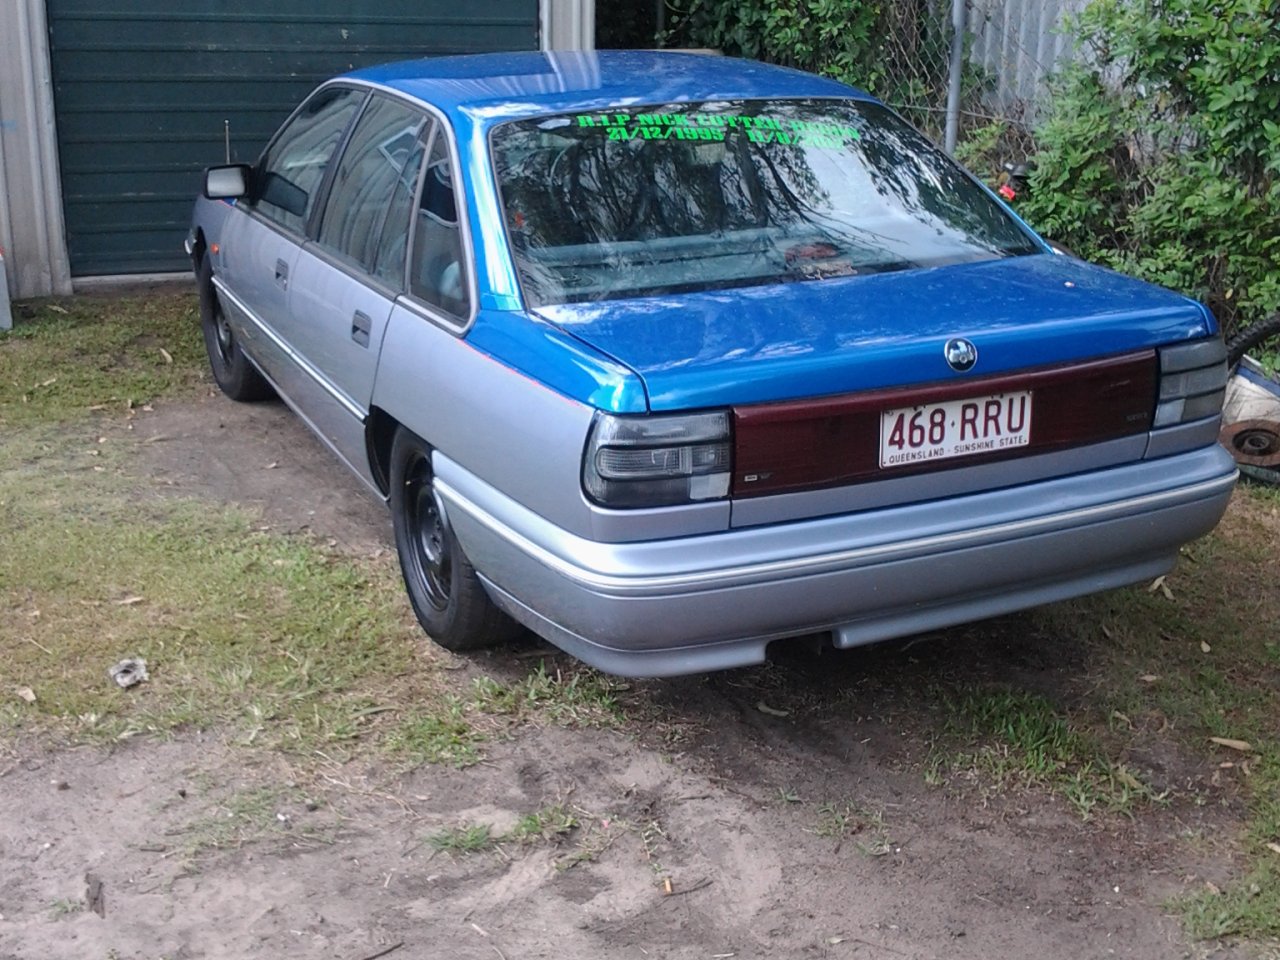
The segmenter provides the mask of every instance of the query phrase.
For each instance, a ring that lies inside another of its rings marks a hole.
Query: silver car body
[[[619,674],[662,676],[760,663],[773,640],[822,632],[838,647],[849,647],[990,616],[1155,577],[1172,568],[1184,543],[1211,530],[1222,516],[1237,474],[1229,455],[1216,445],[1218,417],[1076,448],[841,488],[649,509],[605,509],[583,493],[582,454],[598,408],[491,350],[477,349],[463,325],[291,235],[239,204],[201,199],[195,210],[192,247],[213,257],[214,282],[238,339],[254,364],[309,426],[380,498],[387,498],[386,453],[389,434],[401,425],[431,444],[437,490],[456,537],[497,605],[510,616],[591,665]],[[488,247],[484,262],[472,263],[473,303],[501,303],[488,282],[500,236],[483,235],[493,185],[470,177],[459,187],[467,245]],[[527,320],[561,357],[575,355],[619,390],[644,390],[628,367],[531,314]],[[450,133],[448,147],[459,170],[475,169],[459,152],[477,148]],[[1210,343],[1203,362],[1217,363]]]

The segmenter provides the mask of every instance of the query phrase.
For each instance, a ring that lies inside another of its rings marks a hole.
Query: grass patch
[[[219,804],[208,816],[195,820],[178,831],[181,841],[178,848],[186,860],[194,860],[216,851],[236,848],[283,834],[283,830],[275,815],[286,796],[281,789],[267,786],[247,788],[234,792]]]
[[[6,697],[0,710],[0,727],[52,725],[82,733],[113,738],[190,726],[225,725],[246,741],[261,740],[304,749],[355,738],[376,721],[387,688],[414,668],[419,634],[406,616],[393,567],[332,556],[308,542],[257,531],[250,517],[226,509],[211,513],[201,504],[178,502],[143,511],[124,503],[100,504],[86,516],[57,503],[9,504],[0,544],[0,651],[8,682],[36,694],[34,704]],[[105,672],[116,660],[137,655],[148,660],[151,682],[126,692],[114,687]]]
[[[625,718],[616,693],[628,686],[583,666],[573,666],[551,672],[540,662],[535,669],[524,677],[506,684],[488,676],[476,678],[473,685],[471,703],[475,709],[488,714],[502,716],[518,722],[541,719],[564,725],[608,727],[618,725]]]
[[[883,856],[891,852],[893,845],[882,812],[851,802],[838,803],[828,802],[820,805],[817,810],[818,818],[812,830],[815,835],[840,841],[855,836],[857,849],[866,856]]]
[[[493,849],[505,844],[528,845],[540,843],[559,843],[579,826],[578,818],[563,804],[558,804],[523,815],[512,828],[502,833],[495,833],[491,825],[480,823],[465,824],[440,830],[427,836],[426,843],[435,851],[453,854],[471,854]]]
[[[1200,939],[1232,937],[1280,939],[1280,752],[1273,743],[1264,755],[1252,761],[1249,789],[1250,820],[1244,839],[1250,865],[1246,873],[1221,890],[1206,889],[1175,904],[1182,910],[1189,933]]]
[[[1249,939],[1276,938],[1280,914],[1280,866],[1274,863],[1262,861],[1242,878],[1234,882],[1224,891],[1204,891],[1179,903],[1188,932],[1197,939],[1243,938]]]
[[[1165,799],[1123,765],[1110,760],[1102,743],[1089,732],[1073,725],[1068,717],[1043,696],[1022,691],[979,690],[949,700],[944,742],[961,746],[945,748],[936,744],[928,762],[927,778],[937,784],[959,774],[999,789],[1012,785],[1048,787],[1067,799],[1081,816],[1087,819],[1100,811],[1131,813],[1137,806]]]
[[[464,768],[483,759],[483,744],[493,737],[505,735],[524,723],[550,723],[568,726],[612,727],[622,722],[624,715],[614,691],[627,686],[583,666],[573,666],[550,674],[542,662],[525,676],[504,682],[487,675],[474,678],[467,696],[449,696],[428,713],[411,712],[404,716],[388,737],[390,749],[414,762],[445,763]]]
[[[1205,890],[1180,902],[1189,932],[1201,939],[1232,937],[1280,940],[1280,745],[1270,742],[1264,753],[1250,761],[1249,796],[1250,820],[1244,839],[1250,865],[1248,871],[1221,891]]]
[[[0,343],[0,416],[7,420],[0,450],[0,734],[24,730],[98,740],[216,725],[241,741],[277,745],[305,753],[322,747],[332,756],[357,739],[381,743],[400,704],[412,702],[420,713],[449,710],[437,669],[421,656],[424,638],[409,614],[393,561],[346,558],[307,539],[273,534],[251,513],[196,501],[153,498],[129,471],[138,441],[126,430],[127,406],[196,381],[201,347],[190,295],[161,295],[140,299],[66,301],[65,314],[46,304]],[[127,656],[147,659],[151,681],[125,692],[108,680],[107,668]],[[14,382],[55,377],[57,384],[21,403]],[[173,361],[154,361],[162,345]],[[107,402],[107,410],[91,411],[92,401]]]
[[[557,804],[523,816],[506,835],[505,840],[522,844],[557,841],[572,832],[580,824],[578,819],[564,804]]]
[[[59,920],[82,912],[85,908],[85,901],[62,898],[51,902],[49,909],[49,915],[51,920]]]
[[[440,763],[463,767],[477,763],[482,757],[482,744],[487,738],[485,734],[470,724],[465,718],[461,702],[454,699],[445,708],[432,713],[412,713],[401,721],[390,733],[387,740],[388,747],[395,752],[415,762]]]
[[[444,829],[428,836],[427,843],[434,851],[456,854],[469,854],[489,849],[496,845],[499,840],[492,834],[492,828],[487,824],[471,824],[458,827]]]
[[[291,784],[287,787],[268,785],[244,786],[230,792],[212,806],[208,813],[180,827],[167,830],[164,836],[171,841],[165,855],[179,855],[185,872],[192,872],[200,862],[208,860],[217,852],[238,849],[247,845],[275,841],[285,841],[292,846],[333,843],[335,827],[328,823],[297,823],[285,809],[291,806],[305,807],[309,811],[317,810],[317,804],[308,800],[300,789]]]
[[[164,292],[132,297],[85,297],[17,303],[15,329],[0,333],[0,426],[59,422],[99,411],[121,410],[141,405],[162,394],[172,395],[200,383],[204,376],[204,351],[200,332],[197,300],[194,292]]]
[[[1106,594],[1044,611],[1059,632],[1085,643],[1099,659],[1088,704],[1095,728],[1104,726],[1103,718],[1124,717],[1126,727],[1159,732],[1162,739],[1172,741],[1228,795],[1242,798],[1248,815],[1238,842],[1246,854],[1241,875],[1219,892],[1208,888],[1175,902],[1191,935],[1200,938],[1280,938],[1280,856],[1268,844],[1280,844],[1280,658],[1275,626],[1280,620],[1280,597],[1274,581],[1275,550],[1280,542],[1280,489],[1243,483],[1224,522],[1213,534],[1185,548],[1178,569],[1165,580],[1170,593],[1142,589]],[[1233,751],[1212,743],[1210,736],[1245,741],[1253,748],[1248,752]],[[1112,730],[1122,747],[1129,730]]]

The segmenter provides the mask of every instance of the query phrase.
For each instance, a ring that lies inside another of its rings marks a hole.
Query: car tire
[[[1273,349],[1280,344],[1269,341],[1280,341],[1280,312],[1271,317],[1257,322],[1237,332],[1226,344],[1229,368],[1234,368],[1244,356],[1262,346]]]
[[[212,265],[206,255],[201,260],[197,273],[201,327],[213,377],[222,392],[234,401],[245,402],[265,400],[276,396],[273,388],[242,351],[228,323],[216,289],[212,281]]]
[[[390,503],[396,545],[405,586],[416,617],[429,636],[442,647],[456,652],[489,648],[511,640],[521,627],[496,608],[454,536],[435,486],[429,445],[403,427],[394,435],[390,459]]]

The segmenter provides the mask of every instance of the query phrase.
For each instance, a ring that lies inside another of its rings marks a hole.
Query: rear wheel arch
[[[370,407],[365,423],[365,440],[370,472],[380,492],[385,496],[389,495],[390,485],[391,451],[396,432],[402,425],[394,416],[377,406]]]
[[[396,545],[402,575],[411,605],[422,627],[437,644],[454,651],[473,650],[502,644],[518,634],[522,628],[496,608],[453,532],[444,503],[435,488],[431,446],[406,427],[398,426],[392,431],[389,502]]]

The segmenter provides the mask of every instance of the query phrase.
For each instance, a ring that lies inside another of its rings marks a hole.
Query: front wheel
[[[212,374],[221,391],[233,400],[244,402],[269,399],[274,396],[274,390],[243,352],[233,333],[212,280],[212,266],[208,257],[204,255],[197,272],[201,325]]]
[[[402,574],[411,604],[421,625],[435,642],[454,652],[492,647],[513,638],[520,627],[495,607],[452,532],[442,501],[435,489],[429,449],[423,440],[402,428],[397,431],[392,444],[390,470],[391,481],[390,500],[395,540]]]

